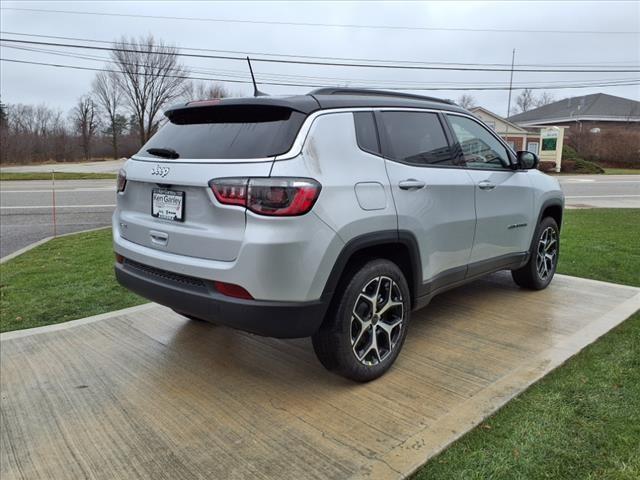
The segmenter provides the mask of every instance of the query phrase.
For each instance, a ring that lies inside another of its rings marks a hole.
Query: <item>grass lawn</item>
[[[116,282],[113,272],[114,256],[111,241],[111,229],[106,229],[58,238],[0,265],[0,332],[40,326],[93,315],[140,304],[147,301],[122,288]]]
[[[0,181],[38,180],[51,180],[52,177],[51,172],[0,172]],[[55,172],[55,180],[74,180],[97,179],[116,179],[118,175],[110,173],[85,173],[63,172]]]
[[[635,169],[619,168],[604,168],[606,176],[607,175],[622,175],[633,174],[640,175],[640,168]]]

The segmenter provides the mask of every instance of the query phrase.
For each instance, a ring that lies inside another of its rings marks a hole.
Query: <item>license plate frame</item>
[[[154,217],[169,221],[184,222],[185,216],[185,192],[167,189],[153,188],[151,196],[151,215]],[[175,199],[179,198],[179,205],[175,207],[169,204],[172,202],[168,199]],[[160,196],[164,197],[162,200]]]

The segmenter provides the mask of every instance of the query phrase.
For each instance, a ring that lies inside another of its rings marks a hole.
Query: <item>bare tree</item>
[[[229,92],[227,91],[225,87],[219,84],[200,81],[191,81],[186,83],[184,89],[183,98],[187,101],[205,100],[208,99],[225,98],[230,96]]]
[[[555,102],[555,98],[554,98],[553,94],[550,93],[545,91],[535,100],[535,107],[539,107]]]
[[[115,68],[124,73],[117,76],[117,80],[127,105],[135,119],[141,146],[145,143],[158,127],[160,110],[168,102],[182,95],[184,91],[184,81],[189,71],[178,61],[178,50],[174,47],[165,44],[161,41],[157,41],[150,35],[137,41],[134,37],[128,40],[124,37],[114,43],[114,49],[111,53],[111,58]]]
[[[98,128],[98,122],[97,107],[93,99],[89,96],[85,95],[79,99],[71,114],[73,124],[80,136],[84,159],[88,161],[91,157],[91,145]]]
[[[98,72],[92,84],[92,88],[93,94],[98,104],[106,115],[108,122],[107,129],[111,137],[113,153],[113,158],[118,159],[118,138],[121,131],[117,124],[118,121],[119,109],[122,104],[122,91],[119,86],[116,73],[112,72]]]
[[[464,94],[459,97],[459,98],[457,102],[459,106],[463,107],[461,108],[469,109],[476,106],[477,104],[476,98],[469,94]]]
[[[525,112],[530,110],[535,104],[535,100],[532,89],[524,89],[516,99],[516,105],[518,106],[520,113]]]

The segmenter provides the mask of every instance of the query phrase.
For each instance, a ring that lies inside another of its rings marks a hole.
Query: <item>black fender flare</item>
[[[405,246],[409,253],[411,264],[412,276],[411,280],[412,290],[411,294],[414,301],[419,295],[419,289],[422,284],[422,266],[419,247],[416,237],[412,232],[403,230],[382,230],[384,231],[373,232],[357,236],[350,240],[345,244],[337,258],[326,282],[322,295],[325,298],[332,298],[338,286],[340,280],[349,262],[356,254],[364,249],[381,245],[398,244]]]

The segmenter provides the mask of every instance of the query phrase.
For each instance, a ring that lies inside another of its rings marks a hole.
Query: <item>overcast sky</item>
[[[151,34],[177,46],[254,53],[315,56],[372,59],[392,61],[484,63],[510,64],[513,47],[516,51],[516,64],[597,64],[599,69],[621,64],[636,69],[640,63],[640,38],[639,34],[553,33],[530,32],[535,30],[640,32],[640,2],[578,2],[314,2],[132,2],[53,2],[3,1],[1,19],[2,37],[59,42],[65,41],[13,35],[17,33],[59,36],[110,41],[116,38]],[[397,70],[257,63],[253,64],[257,75],[296,75],[283,81],[298,83],[386,86],[461,84],[479,86],[489,83],[509,84],[509,72]],[[79,96],[89,90],[94,72],[1,62],[0,90],[2,103],[47,103],[67,112]],[[543,73],[515,72],[514,85],[596,82],[600,80],[640,79],[640,73]],[[24,8],[216,19],[335,24],[351,26],[283,25],[122,17],[9,10],[13,7]],[[208,72],[197,76],[218,77],[224,75],[245,80],[249,78],[245,63],[229,60],[188,58],[183,62],[195,70]],[[2,58],[102,68],[103,62],[14,49],[3,46],[0,51]],[[549,90],[557,99],[601,92],[640,100],[640,87],[636,85]],[[503,116],[507,108],[507,91],[470,91],[479,104]],[[305,93],[310,87],[264,86],[260,89],[271,94]],[[443,31],[428,28],[496,29],[521,29],[529,32]],[[420,93],[456,100],[464,92],[445,90]],[[59,52],[104,57],[109,53],[50,47]],[[237,94],[250,94],[251,88],[246,84],[226,83],[227,88]],[[417,27],[421,29],[360,28],[353,25]]]

